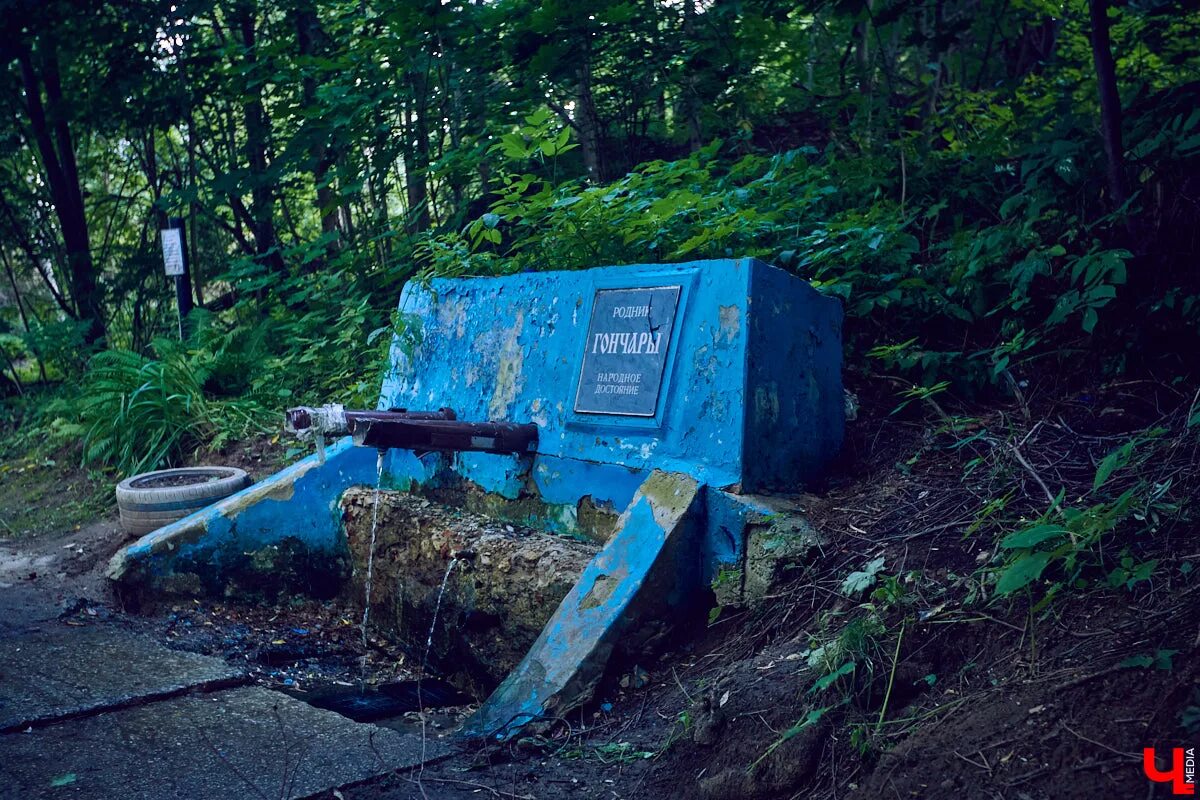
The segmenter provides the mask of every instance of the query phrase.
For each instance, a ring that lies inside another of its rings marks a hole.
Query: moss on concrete
[[[639,490],[649,503],[656,522],[665,529],[672,529],[691,505],[699,488],[697,480],[682,474],[655,470],[643,483]]]
[[[485,491],[474,483],[458,478],[452,472],[439,475],[439,485],[413,487],[422,496],[439,503],[462,508],[470,512],[517,525],[539,528],[548,528],[589,541],[603,544],[610,538],[620,515],[607,505],[596,504],[590,496],[583,496],[575,507],[548,503],[543,499],[532,481],[528,481],[515,499]]]
[[[433,643],[429,657],[430,666],[467,689],[483,694],[491,690],[522,658],[596,550],[594,545],[521,527],[430,501],[425,497],[385,490],[380,493],[372,570],[371,623],[401,642],[419,665],[423,659],[426,642],[433,627]],[[345,493],[341,505],[353,561],[353,576],[346,589],[347,600],[362,603],[376,491],[358,487]],[[446,585],[436,627],[432,624],[443,579]]]

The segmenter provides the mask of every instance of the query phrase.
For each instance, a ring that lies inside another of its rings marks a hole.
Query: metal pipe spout
[[[356,445],[381,449],[398,448],[419,451],[470,451],[503,454],[523,454],[533,452],[537,444],[538,432],[536,425],[506,422],[471,422],[459,420],[452,409],[444,408],[434,411],[409,411],[403,408],[384,411],[366,411],[346,410],[339,404],[317,407],[299,407],[287,410],[285,417],[286,429],[303,439],[313,438],[320,442],[327,436],[352,435]]]

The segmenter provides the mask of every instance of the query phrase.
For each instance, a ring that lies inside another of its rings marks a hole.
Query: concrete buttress
[[[639,636],[653,635],[656,620],[684,619],[697,587],[699,562],[693,557],[699,533],[697,508],[702,504],[703,487],[694,479],[683,474],[654,471],[639,489],[629,507],[622,513],[612,538],[591,561],[570,593],[566,596],[525,657],[467,723],[463,732],[467,736],[504,740],[526,725],[555,716],[588,700],[615,650],[623,645],[622,634],[636,631]],[[671,608],[670,617],[663,615],[664,606]]]

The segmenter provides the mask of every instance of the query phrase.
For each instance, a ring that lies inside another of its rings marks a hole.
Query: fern
[[[83,462],[106,464],[127,475],[178,462],[186,453],[204,443],[229,437],[231,427],[240,434],[265,427],[258,422],[259,408],[248,402],[211,401],[202,390],[211,370],[178,343],[156,339],[153,347],[158,358],[148,358],[129,351],[111,350],[95,354],[83,379],[79,413],[84,431]]]

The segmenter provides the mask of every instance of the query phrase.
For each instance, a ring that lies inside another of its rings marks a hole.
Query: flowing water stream
[[[364,602],[360,630],[363,652],[360,661],[359,687],[346,690],[334,687],[315,692],[311,690],[293,695],[316,707],[333,711],[360,722],[376,722],[386,725],[389,720],[399,720],[410,711],[421,711],[422,748],[424,752],[425,709],[464,705],[471,700],[450,684],[425,674],[444,594],[451,574],[460,559],[456,556],[452,558],[442,579],[427,640],[420,673],[415,680],[395,680],[367,687],[370,614],[383,466],[385,451],[380,449],[377,461],[376,485],[374,491],[371,528],[364,581]]]
[[[367,668],[368,629],[373,578],[373,564],[376,546],[378,517],[382,475],[385,451],[381,448],[378,452],[376,484],[374,494],[372,518],[366,573],[364,583],[364,608],[360,627],[363,650],[361,665],[361,681],[365,681]]]
[[[360,629],[363,649],[361,677],[360,682],[365,682],[367,667],[368,634],[373,583],[373,565],[377,539],[378,517],[384,456],[385,451],[381,449],[378,454],[376,484],[374,492],[372,517],[364,587],[364,606]],[[459,561],[459,557],[455,556],[450,560],[441,582],[421,664],[421,675],[425,674],[429,655],[443,599],[450,576]]]
[[[426,671],[428,658],[432,645],[432,641],[437,624],[443,598],[449,578],[459,560],[458,556],[454,556],[449,563],[442,580],[436,602],[433,616],[427,639],[425,651],[423,657],[421,668],[422,677]]]

